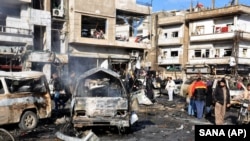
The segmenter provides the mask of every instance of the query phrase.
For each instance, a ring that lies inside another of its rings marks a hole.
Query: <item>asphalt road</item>
[[[168,96],[164,95],[156,98],[157,101],[154,105],[146,107],[141,105],[141,109],[138,113],[139,119],[132,127],[130,133],[126,134],[120,134],[116,128],[93,128],[92,130],[101,141],[150,141],[154,140],[161,141],[194,141],[194,126],[197,125],[210,124],[214,124],[214,118],[213,116],[207,119],[205,118],[199,120],[194,117],[187,115],[186,107],[185,103],[185,99],[180,97],[175,96],[173,102],[167,102]],[[41,120],[37,128],[31,131],[20,131],[16,125],[6,126],[4,127],[11,132],[15,137],[17,141],[54,141],[58,140],[55,135],[56,132],[60,130],[63,124],[55,124],[56,119],[69,116],[68,110],[62,110],[60,114],[56,115],[54,113],[51,119]],[[237,108],[230,108],[226,114],[226,123],[232,125],[236,124]]]

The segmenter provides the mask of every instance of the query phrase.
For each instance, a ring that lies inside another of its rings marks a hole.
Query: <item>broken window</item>
[[[178,55],[178,51],[171,51],[171,57],[177,57]]]
[[[178,31],[174,31],[176,32],[172,32],[172,37],[174,38],[178,37]]]
[[[42,93],[46,92],[45,83],[46,80],[42,78],[32,79],[25,79],[19,80],[7,78],[5,80],[9,91],[10,93],[27,92],[37,92]]]
[[[87,16],[82,16],[81,23],[81,37],[93,38],[100,39],[105,39],[106,27],[106,19],[102,18],[93,17]]]
[[[230,49],[224,49],[224,56],[231,56],[232,52],[232,50]]]
[[[201,57],[201,50],[195,50],[195,57]]]
[[[4,94],[4,90],[1,80],[0,81],[0,94]]]
[[[110,78],[103,78],[101,79],[85,79],[79,84],[82,86],[78,86],[77,89],[77,95],[83,97],[122,97],[124,92],[122,89],[121,83],[113,78],[109,79]]]
[[[46,28],[47,27],[43,26],[34,25],[34,39],[33,37],[34,50],[43,50],[45,45],[44,41]]]

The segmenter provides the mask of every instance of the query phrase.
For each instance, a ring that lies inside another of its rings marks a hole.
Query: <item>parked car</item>
[[[181,86],[183,82],[181,79],[177,79],[173,81],[175,82],[175,88],[173,93],[177,95],[181,94],[180,93]],[[168,94],[167,88],[166,90],[165,88],[167,84],[167,80],[163,80],[161,83],[160,92],[162,94]]]
[[[75,128],[81,128],[89,126],[115,126],[119,129],[129,129],[130,125],[131,125],[130,120],[132,113],[130,112],[129,99],[130,98],[120,77],[117,73],[107,69],[101,68],[95,68],[86,72],[78,77],[76,84],[76,88],[73,94],[72,98],[71,109],[72,123]]]
[[[19,127],[24,130],[28,130],[32,129],[36,127],[39,119],[47,118],[51,117],[51,103],[50,92],[48,84],[45,75],[41,72],[34,71],[20,72],[3,72],[3,70],[0,74],[0,125],[12,124],[13,123],[18,123]]]

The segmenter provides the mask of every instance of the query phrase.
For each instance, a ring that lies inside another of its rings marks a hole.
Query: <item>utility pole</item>
[[[239,42],[241,38],[242,34],[242,31],[237,31],[239,30],[235,31],[234,42],[233,48],[232,50],[232,54],[235,60],[235,65],[233,69],[232,67],[232,75],[236,76],[234,77],[237,78],[238,74],[238,60],[239,56],[238,58],[239,52]]]

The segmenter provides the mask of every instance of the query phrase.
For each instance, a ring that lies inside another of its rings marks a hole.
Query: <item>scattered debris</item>
[[[62,133],[58,131],[57,133],[56,131],[56,134],[57,138],[62,140],[65,141],[100,141],[100,139],[90,130],[87,135],[82,138],[73,137],[65,135]]]
[[[64,116],[61,118],[56,119],[55,123],[56,125],[61,124],[63,124],[69,121],[70,120],[69,117]]]
[[[183,123],[180,127],[176,128],[176,130],[182,130],[184,127]]]

